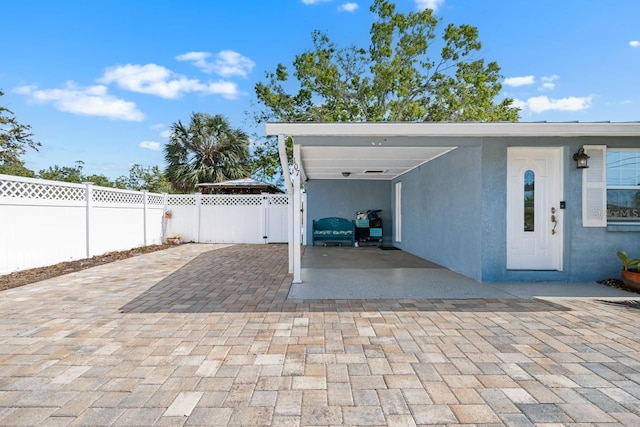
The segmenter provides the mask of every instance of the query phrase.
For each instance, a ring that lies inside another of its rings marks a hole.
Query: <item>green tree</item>
[[[105,176],[100,174],[84,175],[84,162],[80,160],[76,161],[74,166],[61,166],[55,165],[39,171],[38,176],[39,178],[43,179],[75,183],[79,183],[90,182],[97,186],[108,187],[115,187],[115,183]]]
[[[496,62],[487,63],[477,58],[481,48],[477,28],[470,25],[448,25],[440,31],[440,22],[430,9],[404,14],[396,12],[395,5],[387,0],[374,0],[370,9],[377,17],[370,30],[370,45],[366,48],[355,46],[339,47],[324,33],[316,30],[312,36],[314,48],[295,57],[293,74],[299,85],[298,93],[289,94],[284,86],[291,87],[287,67],[279,63],[275,72],[265,74],[268,82],[255,85],[257,100],[264,108],[255,114],[257,121],[331,121],[350,122],[375,121],[518,121],[518,109],[512,106],[513,100],[508,98],[495,102],[501,88],[500,68]]]
[[[157,193],[167,193],[171,191],[171,186],[165,175],[158,166],[144,167],[138,164],[135,164],[130,167],[129,176],[122,176],[116,179],[116,187],[140,191],[144,190]]]
[[[284,180],[280,163],[278,145],[277,139],[272,137],[265,137],[262,142],[254,144],[251,154],[251,163],[252,177],[260,181],[269,182],[279,186],[283,186]],[[293,141],[291,137],[286,137],[285,142],[286,152],[289,163],[293,161]]]
[[[38,171],[38,177],[42,179],[51,180],[74,183],[81,183],[85,181],[85,177],[83,173],[84,163],[81,159],[75,162],[75,166],[57,166],[59,165],[50,166],[46,169]]]
[[[4,174],[9,175],[27,177],[34,178],[36,175],[34,171],[29,169],[25,167],[23,161],[16,161],[8,163],[0,163],[0,174]]]
[[[227,180],[244,178],[250,175],[249,150],[249,139],[246,133],[239,129],[234,129],[225,117],[218,115],[211,115],[204,113],[193,113],[189,125],[185,126],[180,120],[172,125],[170,139],[164,149],[167,166],[165,173],[174,190],[182,192],[194,191],[196,184],[207,182],[221,182]]]
[[[29,148],[37,151],[41,144],[32,139],[33,135],[30,126],[19,123],[15,117],[13,112],[6,107],[0,106],[0,173],[15,174],[16,172],[22,176],[33,176],[33,172],[25,168],[23,162],[19,159]],[[0,89],[0,97],[5,94]]]
[[[109,178],[104,175],[100,174],[93,174],[82,177],[82,182],[90,182],[97,186],[106,187],[116,187],[115,183],[110,180]]]

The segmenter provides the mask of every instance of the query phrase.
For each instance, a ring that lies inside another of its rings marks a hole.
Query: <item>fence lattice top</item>
[[[0,175],[0,198],[7,198],[30,199],[60,201],[86,202],[87,185],[29,178]],[[92,186],[92,201],[97,203],[143,205],[145,192],[115,189],[106,187]],[[164,206],[164,195],[155,193],[147,193],[147,204],[155,206]]]
[[[10,176],[6,175],[0,175],[0,198],[14,198],[65,201],[86,202],[87,186],[88,185]],[[147,193],[147,204],[153,206],[164,206],[166,196],[167,206],[193,206],[197,205],[206,206],[260,206],[265,198],[269,206],[288,205],[288,196],[283,194],[273,195],[204,195],[194,194],[184,195]],[[106,187],[92,186],[92,194],[91,201],[102,204],[133,205],[144,205],[145,192],[115,189]]]
[[[86,192],[84,186],[70,184],[66,185],[55,182],[38,182],[34,180],[13,180],[0,178],[0,197],[15,198],[38,199],[80,201],[85,201],[86,197]]]
[[[214,206],[258,206],[262,205],[262,196],[260,195],[203,195],[200,203],[204,206],[216,205]]]

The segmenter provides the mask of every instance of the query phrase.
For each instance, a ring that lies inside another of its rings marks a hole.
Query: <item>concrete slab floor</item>
[[[431,262],[400,250],[382,250],[376,247],[328,247],[317,246],[304,248],[301,273],[302,283],[292,285],[288,299],[400,299],[404,298],[417,299],[466,299],[470,298],[493,299],[512,299],[542,297],[568,297],[601,298],[610,297],[633,298],[636,294],[596,283],[531,282],[525,283],[482,283],[453,272]]]

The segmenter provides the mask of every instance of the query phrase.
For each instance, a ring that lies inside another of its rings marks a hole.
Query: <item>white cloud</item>
[[[343,4],[338,7],[338,11],[343,12],[341,11],[348,12],[353,12],[359,8],[358,4],[353,2],[349,2]]]
[[[188,79],[183,76],[177,75],[167,68],[154,64],[139,65],[133,64],[110,67],[105,70],[105,72],[98,82],[107,84],[112,83],[116,83],[120,88],[135,92],[159,96],[163,98],[170,99],[178,98],[185,93],[199,91],[203,90],[203,86],[198,80]]]
[[[31,93],[37,89],[37,85],[27,85],[23,86],[20,86],[13,89],[12,92],[15,93],[25,95],[31,95]]]
[[[207,61],[212,55],[208,52],[190,52],[176,56],[176,59],[180,61],[189,61],[206,73],[215,73],[223,77],[240,76],[245,77],[251,72],[255,65],[254,61],[232,50],[224,50],[216,54],[214,61]]]
[[[556,83],[555,85],[555,81],[560,77],[557,75],[553,75],[549,76],[545,76],[541,77],[541,79],[542,83],[538,90],[541,90],[546,91],[555,89]]]
[[[160,133],[160,135],[161,137],[167,139],[171,137],[172,131],[170,130],[165,130]]]
[[[117,98],[107,93],[107,87],[103,85],[97,85],[86,87],[81,87],[70,80],[63,89],[49,89],[37,90],[37,86],[24,86],[16,89],[17,92],[29,96],[32,101],[43,103],[52,102],[58,110],[81,115],[96,116],[106,117],[110,119],[132,121],[144,121],[144,114],[139,110],[134,102],[130,102]]]
[[[239,91],[236,83],[224,81],[220,81],[207,84],[207,91],[212,94],[218,94],[228,99],[233,99],[238,95]]]
[[[557,99],[551,99],[546,96],[531,97],[525,101],[516,100],[516,105],[527,109],[536,114],[552,110],[559,111],[579,111],[587,109],[591,107],[592,97],[569,97]]]
[[[503,83],[504,85],[513,87],[517,87],[527,85],[531,85],[535,83],[535,78],[532,74],[527,76],[515,77],[510,77],[505,79]]]
[[[142,141],[139,143],[139,147],[153,151],[160,151],[161,149],[161,145],[159,142],[151,141]]]
[[[640,47],[640,41],[636,40],[632,40],[634,41],[630,41],[629,44],[631,47],[636,48]]]
[[[416,5],[419,10],[430,9],[432,9],[434,12],[438,10],[439,7],[443,4],[445,0],[415,0]]]
[[[233,99],[240,93],[235,83],[223,81],[212,83],[204,83],[196,79],[191,79],[175,73],[164,67],[154,64],[138,65],[134,63],[121,66],[108,67],[104,74],[97,82],[104,83],[115,83],[119,88],[135,92],[158,96],[168,99],[177,99],[187,93],[194,92],[208,94],[218,94],[228,99]]]
[[[318,4],[319,3],[333,1],[331,0],[301,0],[302,3],[308,5]]]

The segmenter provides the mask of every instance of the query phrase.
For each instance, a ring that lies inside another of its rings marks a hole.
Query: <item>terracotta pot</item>
[[[640,272],[630,271],[626,270],[622,270],[622,279],[625,285],[630,288],[636,291],[640,292]]]
[[[173,237],[171,238],[167,238],[166,240],[167,244],[172,245],[179,245],[181,242],[181,238],[177,237]]]

